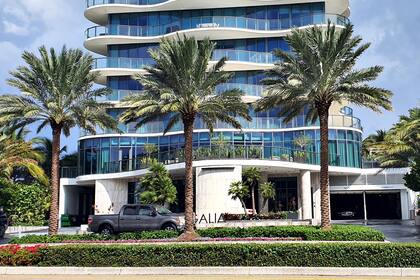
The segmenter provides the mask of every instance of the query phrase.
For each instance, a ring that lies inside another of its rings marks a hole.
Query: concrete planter
[[[310,225],[312,221],[308,220],[295,220],[285,219],[283,220],[244,220],[221,222],[217,223],[197,224],[197,228],[203,228],[226,227],[238,227],[243,228],[261,226],[288,226],[293,225],[297,226],[306,225]]]
[[[416,225],[420,226],[420,216],[415,216],[415,225]]]

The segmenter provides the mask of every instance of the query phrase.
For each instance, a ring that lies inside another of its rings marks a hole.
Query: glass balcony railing
[[[320,161],[320,154],[315,152],[303,150],[297,150],[281,147],[259,146],[239,146],[226,144],[226,145],[203,147],[197,147],[193,148],[193,161],[208,160],[235,159],[238,160],[264,160],[281,161],[315,165],[319,165]],[[98,167],[97,174],[117,173],[144,169],[149,168],[152,162],[157,161],[166,165],[180,163],[184,163],[184,149],[174,149],[176,150],[154,153],[136,158],[103,163]],[[334,154],[330,154],[329,161],[331,166],[342,166],[342,159],[341,155]],[[83,169],[78,174],[84,175]]]
[[[150,58],[135,58],[113,57],[105,57],[103,58],[95,58],[92,66],[94,70],[95,69],[116,68],[139,69],[146,67],[144,66],[149,66],[154,64],[154,60]]]
[[[243,119],[239,119],[243,129],[265,130],[294,128],[311,127],[318,127],[320,122],[305,122],[304,117],[300,116],[287,123],[283,122],[283,118],[277,117],[255,117],[249,122]],[[126,125],[122,124],[119,127],[122,133],[135,133],[139,134],[158,133],[162,133],[166,127],[167,121],[151,121],[137,129],[135,127],[135,123],[130,123]],[[329,116],[329,127],[344,128],[352,128],[362,130],[360,118],[340,115]],[[233,129],[232,126],[218,120],[214,125],[214,129]],[[199,117],[195,123],[194,129],[209,129]],[[170,131],[171,132],[182,132],[183,128],[182,123],[176,123]],[[102,130],[98,129],[97,134],[115,134],[116,132],[112,130]],[[81,133],[81,137],[89,135],[89,134],[82,130]]]
[[[224,57],[227,57],[231,61],[239,61],[256,63],[269,64],[273,64],[277,59],[272,53],[268,52],[259,52],[242,50],[226,49],[216,49],[213,53],[213,60],[219,60]]]
[[[190,18],[167,24],[155,26],[116,25],[112,24],[108,26],[96,26],[87,29],[86,34],[87,39],[96,37],[109,35],[146,37],[162,35],[177,32],[182,30],[197,29],[206,29],[229,28],[253,30],[268,31],[283,30],[298,27],[317,24],[325,24],[329,21],[337,25],[344,25],[349,21],[346,17],[339,15],[320,13],[314,13],[307,15],[301,15],[292,17],[291,22],[286,22],[280,19],[272,20],[266,20],[242,17],[222,16],[206,16]]]
[[[239,89],[244,92],[246,96],[262,96],[265,87],[261,85],[246,84],[236,83],[225,83],[217,86],[216,89],[216,93],[220,93],[228,90]],[[118,90],[114,89],[111,94],[102,97],[97,99],[97,101],[110,101],[117,102],[122,100],[126,97],[131,94],[138,94],[142,92],[139,90]]]
[[[135,5],[153,5],[163,3],[169,1],[167,0],[87,0],[86,3],[88,8],[94,6],[100,5],[115,4]]]
[[[225,83],[218,85],[216,88],[216,93],[220,93],[229,90],[238,89],[244,92],[246,96],[262,96],[265,88],[265,86],[261,85],[250,84],[240,83]]]
[[[227,57],[229,61],[236,61],[256,63],[265,64],[273,64],[275,60],[275,56],[271,53],[261,52],[256,52],[241,50],[215,50],[213,54],[213,59],[211,60],[217,61],[224,57]],[[93,65],[93,69],[114,68],[118,68],[139,69],[154,64],[154,60],[151,58],[136,58],[114,57],[106,57],[102,58],[95,58]]]

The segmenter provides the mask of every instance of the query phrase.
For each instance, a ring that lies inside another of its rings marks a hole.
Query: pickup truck
[[[151,230],[180,230],[183,225],[183,218],[181,215],[173,213],[167,209],[161,206],[151,205],[135,205],[131,204],[129,205],[124,205],[120,210],[119,214],[107,215],[91,215],[88,219],[88,231],[108,235],[119,232],[127,232]]]
[[[2,206],[0,206],[0,239],[4,237],[6,231],[8,226],[8,221],[6,213],[4,211]]]

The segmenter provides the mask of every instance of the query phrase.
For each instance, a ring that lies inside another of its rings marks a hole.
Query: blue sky
[[[371,42],[372,46],[360,60],[358,67],[381,65],[385,67],[385,71],[374,84],[394,91],[393,103],[394,111],[383,114],[377,114],[364,109],[355,108],[355,115],[362,119],[365,136],[379,129],[387,129],[398,120],[398,116],[406,113],[409,108],[419,105],[420,99],[419,87],[420,73],[420,57],[419,53],[420,37],[419,27],[420,17],[420,0],[350,0],[351,10],[351,20],[355,26],[356,34],[361,35],[366,42]],[[85,0],[0,0],[0,94],[9,93],[16,93],[15,89],[8,87],[5,81],[9,76],[8,71],[15,68],[22,63],[20,56],[23,50],[30,50],[34,51],[41,45],[60,48],[64,44],[70,47],[83,47],[84,33],[85,29],[91,25],[84,17]],[[74,129],[70,138],[61,138],[71,151],[75,151],[77,147],[78,130]],[[49,136],[51,131],[45,130],[41,134]]]

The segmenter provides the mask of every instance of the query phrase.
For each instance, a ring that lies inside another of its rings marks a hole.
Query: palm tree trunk
[[[180,238],[185,239],[193,239],[195,234],[195,219],[193,209],[194,196],[193,191],[193,155],[192,146],[193,136],[194,116],[186,116],[183,120],[184,127],[185,147],[184,151],[185,163],[185,234]]]
[[[320,120],[320,139],[321,143],[320,164],[320,180],[321,202],[321,228],[327,230],[331,229],[330,218],[330,212],[329,189],[329,170],[328,172],[329,164],[329,151],[328,126],[329,110],[328,106],[323,106],[325,107],[318,108],[318,112]]]
[[[51,171],[51,201],[49,223],[49,235],[56,235],[58,231],[59,205],[58,204],[59,199],[59,195],[60,173],[59,175],[60,168],[59,163],[60,149],[60,145],[61,127],[57,126],[52,127],[53,140],[52,143],[52,157],[51,164],[52,162]]]
[[[243,199],[240,199],[240,201],[244,210],[245,216],[248,216],[247,209],[245,203]]]
[[[252,184],[251,191],[252,206],[253,214],[254,215],[256,214],[255,195],[255,184]]]

